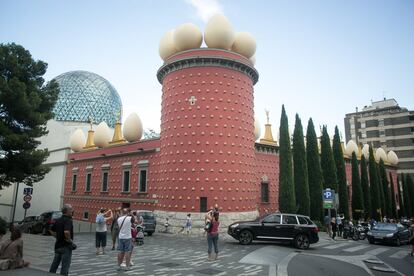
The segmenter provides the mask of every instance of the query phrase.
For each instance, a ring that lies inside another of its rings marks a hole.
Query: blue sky
[[[160,119],[161,87],[156,78],[156,71],[163,64],[158,54],[159,41],[164,33],[183,23],[192,22],[204,30],[207,18],[219,11],[228,17],[236,31],[249,31],[257,40],[256,67],[260,74],[259,81],[255,87],[255,112],[263,126],[265,122],[265,109],[269,109],[275,137],[279,125],[281,105],[285,103],[292,131],[295,113],[299,113],[304,127],[311,116],[316,126],[326,124],[331,134],[336,124],[342,132],[344,115],[384,97],[396,99],[401,106],[414,110],[414,1],[384,0],[369,1],[351,0],[345,1],[325,0],[281,1],[277,0],[259,1],[228,0],[224,1],[182,0],[116,0],[73,0],[69,1],[47,0],[28,1],[18,0],[1,0],[0,5],[0,43],[14,42],[22,45],[32,53],[33,57],[47,62],[49,66],[45,78],[49,80],[62,73],[74,70],[86,70],[94,72],[108,79],[120,93],[124,107],[124,116],[135,110],[141,118],[145,128],[159,129]]]

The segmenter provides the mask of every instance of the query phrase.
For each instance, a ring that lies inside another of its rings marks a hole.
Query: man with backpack
[[[98,212],[96,216],[96,255],[105,254],[105,250],[107,238],[107,227],[106,223],[107,221],[112,219],[113,217],[113,213],[111,209],[107,211],[103,208],[101,208]]]

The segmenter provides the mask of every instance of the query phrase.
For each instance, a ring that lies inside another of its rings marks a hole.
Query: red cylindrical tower
[[[258,74],[249,60],[238,54],[229,51],[205,48],[191,50],[179,53],[169,58],[159,70],[157,76],[162,86],[161,142],[159,168],[156,174],[156,191],[158,202],[157,209],[169,212],[201,212],[217,203],[223,212],[253,212],[257,210],[256,204],[258,191],[255,182],[253,86],[258,81]]]

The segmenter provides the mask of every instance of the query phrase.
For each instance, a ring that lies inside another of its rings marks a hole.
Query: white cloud
[[[196,9],[196,13],[198,17],[199,17],[205,22],[207,22],[210,17],[218,13],[223,14],[223,9],[220,4],[218,0],[185,0],[185,1]]]

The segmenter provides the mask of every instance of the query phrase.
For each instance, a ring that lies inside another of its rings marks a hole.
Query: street
[[[320,242],[311,246],[311,249],[304,251],[296,249],[287,244],[264,242],[255,242],[251,245],[243,246],[226,234],[222,234],[219,241],[219,260],[208,263],[207,258],[205,237],[188,237],[184,234],[176,236],[168,234],[156,233],[151,237],[145,237],[145,242],[143,246],[139,246],[134,249],[133,259],[134,265],[132,270],[123,272],[116,271],[116,251],[107,250],[107,255],[96,255],[94,245],[96,235],[92,234],[79,234],[74,237],[79,249],[73,252],[70,275],[157,275],[261,275],[305,275],[309,276],[324,275],[411,275],[414,268],[414,257],[409,256],[410,246],[404,245],[399,247],[383,245],[371,245],[366,241],[332,240],[324,233],[320,233]],[[0,273],[2,275],[46,275],[53,257],[53,250],[54,238],[49,236],[24,234],[24,260],[31,262],[30,268],[14,270]],[[395,269],[395,272],[383,272],[375,269]],[[111,243],[108,235],[108,249]],[[363,260],[369,260],[375,263],[368,263]]]

